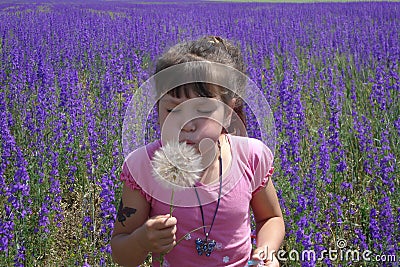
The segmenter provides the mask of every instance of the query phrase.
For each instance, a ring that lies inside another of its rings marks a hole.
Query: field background
[[[111,266],[109,239],[120,196],[119,175],[123,161],[121,131],[126,106],[132,97],[141,98],[137,87],[151,75],[154,60],[168,47],[181,40],[212,34],[228,38],[240,45],[248,65],[248,74],[268,100],[274,113],[278,140],[275,150],[275,182],[284,214],[287,232],[282,250],[314,250],[318,256],[325,250],[336,250],[338,240],[346,240],[346,249],[363,251],[371,249],[374,255],[396,256],[400,260],[400,207],[399,203],[400,109],[400,3],[389,2],[325,3],[294,4],[286,3],[167,3],[103,2],[75,3],[0,3],[0,266]],[[288,259],[282,266],[399,266],[393,262],[355,261],[325,257],[320,261]],[[260,130],[253,117],[249,115],[249,136],[258,137]],[[157,138],[157,132],[150,129],[144,139],[149,140]],[[155,122],[154,117],[149,116],[149,125]],[[131,140],[139,144],[144,140]]]

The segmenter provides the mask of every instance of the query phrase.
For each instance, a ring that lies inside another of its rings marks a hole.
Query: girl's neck
[[[218,146],[219,145],[215,144],[215,150],[214,155],[215,155],[213,160],[209,166],[203,173],[201,178],[200,181],[202,184],[210,184],[215,182],[219,180],[219,161],[218,159],[219,155],[219,151]],[[221,148],[221,155],[222,163],[223,171],[222,169],[223,176],[230,166],[230,165],[232,158],[229,141],[226,135],[222,134],[219,139]]]

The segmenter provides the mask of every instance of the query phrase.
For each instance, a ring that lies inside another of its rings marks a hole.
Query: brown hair
[[[244,90],[246,81],[243,78],[246,71],[244,61],[240,49],[229,41],[217,36],[206,36],[193,41],[185,41],[175,45],[170,48],[157,60],[155,74],[174,65],[190,62],[201,61],[206,61],[218,63],[234,68],[244,75],[237,77],[233,78],[235,83],[235,91],[242,94]],[[217,86],[203,82],[193,82],[195,83],[186,84],[170,89],[167,93],[175,97],[181,97],[182,92],[187,98],[189,94],[189,90],[193,90],[198,95],[204,97],[213,97],[220,96],[223,102],[227,105],[234,97],[236,100],[233,109],[241,121],[242,125],[246,126],[246,117],[244,113],[244,105],[243,101],[239,95],[231,90],[221,86]],[[228,129],[228,132],[237,132],[241,133],[243,129]],[[231,126],[234,121],[236,116],[232,116]],[[157,90],[161,90],[159,87]]]

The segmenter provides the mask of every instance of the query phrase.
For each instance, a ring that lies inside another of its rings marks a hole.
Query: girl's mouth
[[[189,140],[184,140],[180,142],[183,142],[190,146],[197,147],[197,143],[193,141]]]
[[[186,140],[187,141],[183,141],[188,145],[195,145],[196,143],[195,142]]]

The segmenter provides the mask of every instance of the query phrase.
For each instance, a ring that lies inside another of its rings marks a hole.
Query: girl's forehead
[[[170,95],[175,98],[190,98],[201,97],[214,98],[219,99],[224,92],[223,88],[217,85],[209,83],[201,82],[192,82],[194,83],[183,84],[176,87],[172,89],[168,88],[168,89],[163,86],[157,87],[159,96]]]
[[[221,98],[220,96],[212,97],[205,97],[198,94],[193,90],[189,90],[187,95],[183,93],[180,94],[179,97],[175,95],[167,93],[166,93],[160,98],[160,102],[176,103],[177,104],[181,103],[189,99],[197,98],[204,99],[205,102],[208,99],[212,99],[221,100]]]
[[[186,101],[196,99],[196,102],[193,103],[202,104],[207,104],[211,102],[220,101],[221,101],[220,97],[212,97],[214,98],[208,97],[204,97],[196,95],[192,96],[191,95],[188,99],[186,96],[182,95],[179,98],[168,94],[165,94],[164,96],[160,98],[160,103],[170,104],[175,104],[177,105],[182,103]]]

